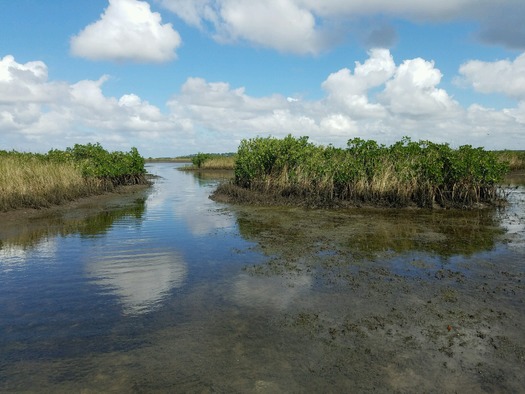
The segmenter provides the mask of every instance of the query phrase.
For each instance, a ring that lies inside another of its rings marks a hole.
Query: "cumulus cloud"
[[[369,52],[369,57],[363,65],[356,61],[354,72],[347,68],[342,69],[332,74],[323,82],[322,87],[328,94],[328,100],[334,105],[356,118],[369,117],[384,116],[384,108],[380,105],[376,103],[369,103],[368,90],[381,85],[388,81],[394,73],[396,68],[394,61],[389,51],[385,49],[374,49]]]
[[[318,127],[310,113],[304,111],[303,105],[293,101],[289,101],[285,96],[277,95],[257,98],[247,95],[244,88],[231,88],[228,83],[217,82],[208,82],[200,78],[189,78],[182,87],[180,94],[174,96],[167,104],[173,114],[182,119],[191,119],[194,126],[210,130],[214,130],[218,133],[217,138],[222,138],[226,140],[234,138],[237,142],[246,135],[254,136],[259,133],[269,133],[275,135],[283,135],[288,133],[292,130],[302,130],[307,133],[318,132]]]
[[[65,85],[58,83],[47,83],[48,73],[47,65],[40,61],[34,61],[23,64],[17,63],[12,55],[8,55],[0,60],[0,104],[40,103],[51,102],[64,94]]]
[[[369,58],[362,63],[356,61],[354,69],[344,68],[329,75],[321,85],[327,94],[324,98],[314,101],[291,99],[278,95],[257,98],[248,95],[244,88],[232,88],[229,84],[209,82],[199,78],[191,78],[186,81],[179,94],[174,95],[168,104],[169,108],[177,117],[191,119],[193,129],[215,130],[214,137],[219,145],[226,144],[232,139],[238,143],[238,139],[264,135],[282,136],[290,132],[300,135],[309,135],[314,142],[323,143],[345,144],[348,139],[357,136],[374,139],[387,143],[400,139],[404,135],[410,135],[417,139],[425,139],[456,144],[476,144],[496,147],[515,146],[512,141],[522,140],[523,106],[501,110],[495,110],[479,106],[463,107],[440,86],[442,74],[432,61],[419,58],[405,60],[397,66],[389,50],[374,49],[369,52]]]
[[[171,60],[176,57],[175,51],[181,43],[180,35],[173,28],[171,24],[162,24],[160,13],[152,12],[148,3],[144,1],[132,0],[109,0],[109,5],[99,20],[83,29],[79,34],[71,38],[71,53],[76,56],[97,60],[148,62],[163,62]]]
[[[210,32],[215,39],[222,42],[243,41],[284,52],[303,54],[316,54],[337,44],[343,34],[347,34],[349,30],[340,26],[354,26],[356,18],[392,17],[415,22],[432,20],[437,23],[458,20],[468,20],[476,22],[480,26],[478,36],[482,41],[499,44],[515,48],[525,48],[525,28],[522,22],[525,18],[525,3],[521,0],[501,0],[497,2],[486,0],[455,0],[433,1],[407,0],[352,0],[269,0],[265,1],[237,0],[160,0],[163,6],[177,15],[188,24]],[[397,35],[393,27],[383,23],[379,23],[372,28],[362,27],[365,31],[357,34],[363,39],[366,46],[390,46],[395,42]]]
[[[310,136],[312,142],[344,146],[347,140],[356,136],[391,143],[406,135],[421,139],[458,144],[482,145],[491,148],[524,148],[525,100],[521,90],[511,84],[499,86],[497,80],[493,85],[487,76],[498,74],[517,85],[521,84],[523,54],[513,61],[473,64],[460,70],[478,90],[489,93],[503,91],[510,96],[519,98],[515,107],[500,109],[487,108],[477,104],[464,108],[440,86],[442,73],[433,62],[421,58],[407,59],[397,64],[388,49],[374,49],[369,51],[367,59],[348,68],[337,69],[320,82],[325,96],[315,100],[292,98],[279,94],[257,97],[250,95],[244,87],[231,86],[228,82],[215,82],[196,77],[188,78],[178,91],[168,101],[163,111],[131,91],[116,98],[105,94],[104,85],[110,77],[102,76],[97,80],[82,80],[72,84],[48,79],[47,66],[42,62],[17,63],[13,56],[6,56],[0,62],[0,142],[16,149],[33,150],[37,142],[39,149],[63,148],[72,144],[98,141],[110,149],[126,149],[136,145],[144,155],[163,156],[201,151],[235,151],[241,139],[269,135],[281,137],[289,133]]]
[[[513,60],[503,60],[492,62],[485,62],[477,60],[473,60],[461,65],[459,71],[463,78],[460,82],[465,83],[471,86],[477,91],[483,93],[500,93],[512,98],[519,99],[525,99],[525,52]]]
[[[135,141],[145,133],[152,137],[156,133],[163,133],[179,125],[178,121],[163,115],[159,109],[132,93],[126,94],[119,98],[105,96],[102,87],[109,77],[103,76],[97,80],[82,80],[72,84],[48,80],[47,66],[41,60],[23,64],[17,63],[13,56],[5,56],[0,62],[0,134],[3,142],[8,141],[13,148],[22,149],[25,144],[32,145],[39,141],[39,147],[49,149],[79,142],[108,141],[116,149],[120,146],[127,149],[131,141]]]
[[[203,0],[198,1],[176,0],[162,0],[161,3],[168,9],[174,12],[187,23],[202,28],[210,25],[213,37],[220,42],[229,42],[246,41],[259,46],[272,48],[282,52],[286,52],[302,54],[313,54],[317,53],[327,46],[329,38],[316,23],[316,18],[314,14],[295,0],[274,0],[262,1],[240,0],[223,0],[219,1]]]
[[[404,61],[397,69],[393,78],[386,82],[385,88],[383,92],[380,96],[381,101],[387,106],[392,113],[413,116],[428,116],[446,114],[445,116],[450,116],[450,112],[456,109],[459,105],[453,101],[446,91],[437,87],[441,80],[442,76],[441,72],[435,68],[433,63],[419,58]]]

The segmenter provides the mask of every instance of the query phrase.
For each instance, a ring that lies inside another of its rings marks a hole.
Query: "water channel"
[[[525,392],[525,177],[509,178],[509,207],[496,210],[466,211],[393,210],[385,209],[316,210],[287,207],[244,207],[215,203],[208,196],[230,174],[182,172],[177,164],[148,164],[148,172],[158,176],[151,188],[86,216],[67,212],[36,216],[24,230],[4,222],[0,242],[0,392],[218,392],[231,393],[334,392]]]

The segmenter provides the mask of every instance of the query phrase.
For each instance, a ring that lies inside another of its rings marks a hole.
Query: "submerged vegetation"
[[[235,178],[233,184],[223,185],[216,194],[226,194],[233,198],[248,201],[247,191],[253,192],[257,199],[287,199],[309,205],[368,204],[400,207],[414,205],[421,207],[471,207],[481,204],[493,204],[501,200],[498,185],[508,170],[508,165],[497,158],[496,153],[466,145],[453,150],[448,144],[439,144],[428,141],[415,142],[406,137],[390,146],[381,145],[374,141],[357,138],[348,141],[347,149],[330,146],[316,146],[305,137],[296,138],[290,135],[283,139],[259,137],[241,142],[235,162]]]
[[[135,147],[129,152],[108,152],[99,143],[83,145],[76,144],[73,148],[63,150],[51,150],[47,154],[25,153],[13,151],[0,151],[0,212],[24,207],[37,208],[44,207],[86,196],[112,190],[116,187],[123,185],[146,184],[144,161]]]

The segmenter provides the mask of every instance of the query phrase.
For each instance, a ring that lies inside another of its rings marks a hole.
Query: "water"
[[[521,328],[525,320],[525,271],[524,188],[511,189],[511,206],[503,211],[457,212],[370,210],[327,211],[292,208],[236,207],[216,203],[207,198],[224,175],[180,172],[173,164],[148,165],[148,171],[159,176],[153,187],[130,204],[122,204],[87,217],[47,217],[31,223],[27,230],[0,241],[0,390],[4,392],[266,392],[387,391],[515,391],[525,386],[525,337]]]

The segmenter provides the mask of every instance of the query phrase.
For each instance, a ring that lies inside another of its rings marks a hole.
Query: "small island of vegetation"
[[[283,139],[260,137],[242,141],[237,152],[234,169],[235,177],[233,181],[219,186],[213,197],[217,200],[246,203],[267,204],[297,204],[311,206],[355,206],[366,205],[396,207],[415,206],[425,208],[470,208],[498,204],[504,200],[499,186],[509,169],[508,163],[500,159],[496,153],[467,145],[454,149],[447,144],[440,144],[427,141],[416,142],[407,137],[389,146],[381,145],[374,141],[357,138],[349,140],[346,149],[331,146],[318,146],[308,141],[308,137],[296,138],[290,135]]]
[[[111,191],[120,186],[143,184],[147,184],[145,162],[135,147],[128,152],[108,152],[99,143],[83,145],[77,144],[72,148],[61,150],[54,149],[45,154],[0,150],[0,211],[6,211],[21,208],[40,208],[59,204],[79,198]]]

